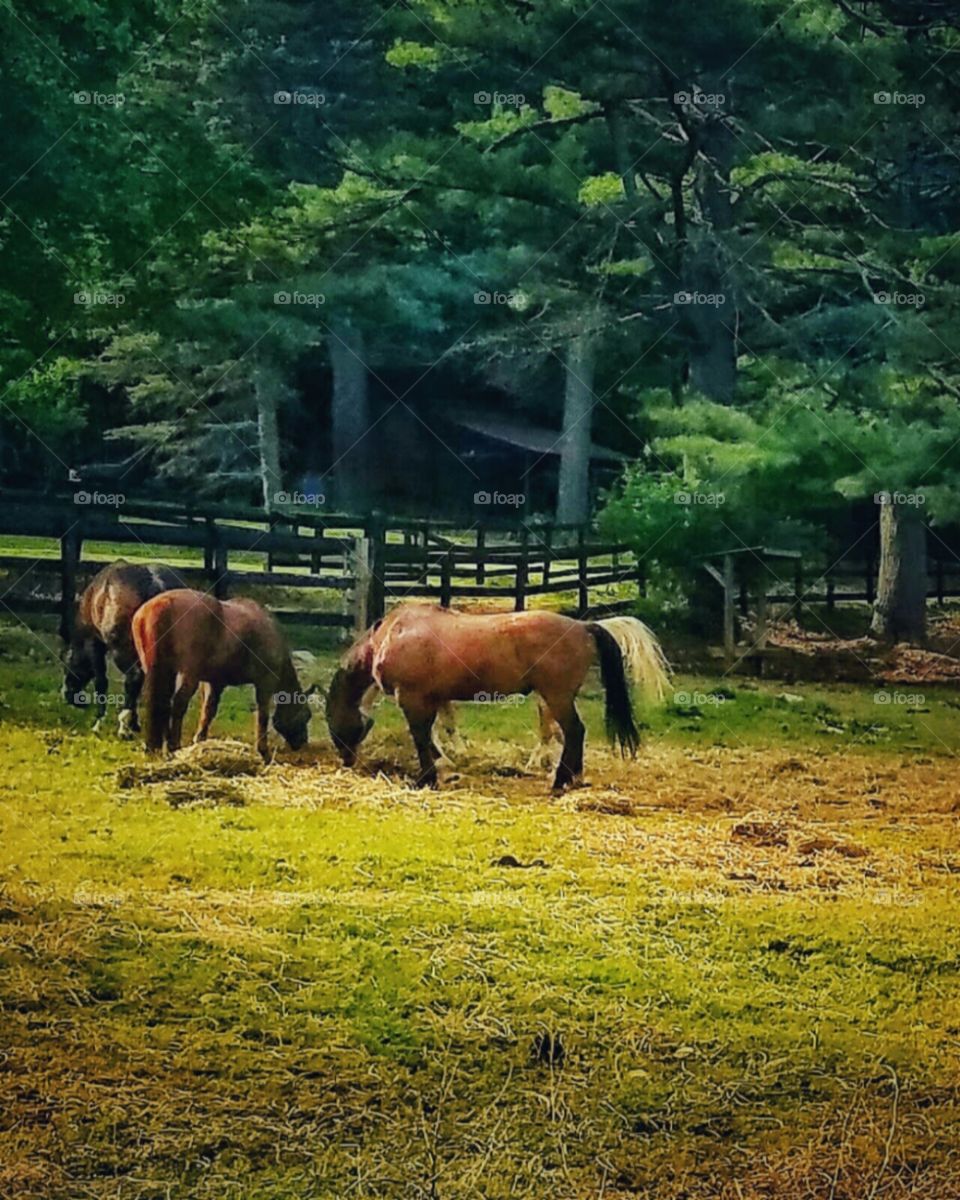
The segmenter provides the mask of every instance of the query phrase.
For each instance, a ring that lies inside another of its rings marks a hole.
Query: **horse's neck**
[[[358,703],[373,682],[372,667],[372,649],[369,645],[369,636],[351,650],[341,666],[345,699],[350,703]]]
[[[290,657],[288,654],[281,667],[279,683],[281,690],[292,694],[300,692],[300,682]]]

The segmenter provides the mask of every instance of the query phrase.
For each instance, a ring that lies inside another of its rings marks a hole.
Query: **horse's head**
[[[327,694],[326,717],[331,736],[345,766],[352,767],[355,763],[359,746],[373,726],[373,719],[363,712],[360,702],[369,683],[369,675],[341,666],[334,675]]]
[[[83,707],[86,702],[84,690],[95,674],[95,668],[92,638],[73,638],[64,648],[61,657],[64,672],[61,695],[64,702],[77,707]]]
[[[291,749],[296,750],[301,749],[307,743],[309,736],[308,728],[312,713],[308,701],[308,693],[303,693],[298,689],[290,693],[280,693],[277,697],[273,718],[274,728],[287,742]]]

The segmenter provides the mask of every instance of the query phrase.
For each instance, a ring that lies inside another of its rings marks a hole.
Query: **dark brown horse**
[[[74,618],[61,627],[61,634],[66,644],[63,657],[64,673],[62,696],[65,702],[79,707],[87,703],[85,689],[92,679],[98,727],[105,714],[107,701],[107,655],[111,656],[124,677],[124,703],[119,715],[120,736],[129,736],[139,730],[137,704],[144,678],[133,643],[131,625],[134,614],[145,601],[172,588],[183,588],[183,583],[174,571],[164,566],[148,564],[138,565],[119,560],[99,571],[81,595]]]
[[[598,661],[605,693],[607,734],[627,752],[635,753],[639,740],[627,678],[627,671],[652,694],[662,698],[667,682],[667,666],[658,642],[648,628],[635,618],[621,617],[588,624],[550,612],[473,615],[421,604],[400,605],[352,645],[331,683],[327,700],[327,721],[334,742],[346,766],[355,763],[358,748],[374,722],[363,707],[363,697],[373,683],[395,697],[406,717],[420,759],[419,785],[436,785],[438,751],[431,732],[439,707],[447,701],[476,700],[536,692],[563,734],[563,750],[553,783],[555,791],[578,781],[582,773],[584,729],[574,702],[590,667]]]
[[[274,618],[256,602],[248,599],[221,601],[201,592],[181,588],[155,597],[138,610],[133,621],[133,641],[146,678],[146,747],[153,752],[180,748],[183,721],[189,704],[201,681],[207,685],[195,741],[204,741],[226,686],[254,685],[257,708],[255,731],[257,749],[264,758],[268,757],[267,734],[271,706],[274,726],[294,750],[306,745],[311,711],[300,686],[283,633]]]

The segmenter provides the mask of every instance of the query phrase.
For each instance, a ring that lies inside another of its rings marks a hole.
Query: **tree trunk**
[[[730,176],[736,150],[734,134],[726,123],[730,116],[727,98],[715,106],[706,105],[698,127],[698,154],[694,185],[704,227],[691,235],[686,288],[692,332],[689,363],[691,387],[718,403],[730,404],[734,401],[737,376],[736,345],[737,315],[734,281],[726,243],[733,225],[733,207],[731,195]],[[705,81],[704,91],[716,95],[723,91],[723,80]]]
[[[591,413],[595,402],[593,393],[594,349],[591,335],[583,332],[572,339],[567,348],[565,359],[565,391],[556,518],[558,523],[586,523],[589,516],[589,478],[592,429]]]
[[[276,508],[276,497],[283,485],[281,473],[277,409],[278,390],[268,373],[256,367],[253,374],[253,385],[256,401],[258,429],[259,467],[264,509],[269,512]]]
[[[358,329],[346,324],[335,329],[328,340],[333,377],[332,415],[333,469],[337,504],[348,510],[363,510],[369,495],[367,464],[369,460],[366,436],[369,426],[368,375],[363,335]]]
[[[893,641],[923,641],[926,631],[926,603],[927,581],[926,556],[926,530],[917,506],[895,503],[891,494],[890,502],[882,505],[880,517],[880,561],[871,630],[878,637]]]

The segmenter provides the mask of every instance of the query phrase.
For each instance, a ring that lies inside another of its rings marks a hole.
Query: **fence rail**
[[[590,610],[592,589],[625,583],[645,588],[639,563],[626,545],[592,539],[591,531],[581,526],[544,524],[520,526],[495,519],[465,530],[452,521],[368,515],[290,511],[270,513],[240,506],[177,506],[167,502],[125,501],[117,507],[103,507],[76,497],[0,490],[0,532],[11,551],[19,538],[50,543],[0,555],[0,571],[59,575],[58,595],[17,595],[15,583],[1,602],[10,611],[58,611],[69,621],[80,585],[104,564],[94,553],[111,558],[134,544],[145,548],[142,557],[174,565],[188,585],[209,589],[220,598],[253,585],[299,590],[328,590],[338,597],[339,611],[319,611],[308,603],[275,609],[281,618],[331,626],[365,628],[395,602],[421,597],[437,599],[445,606],[458,596],[506,600],[521,611],[533,596],[572,592],[581,616]],[[624,596],[607,609],[632,602]]]

